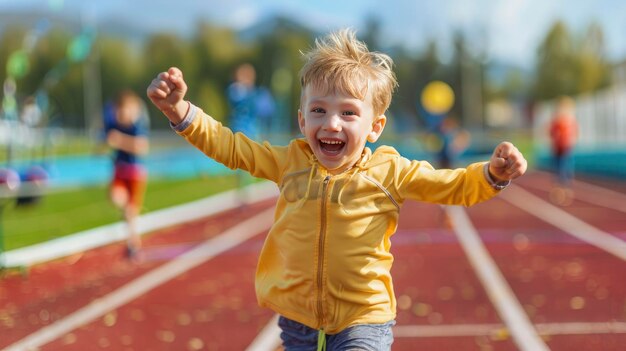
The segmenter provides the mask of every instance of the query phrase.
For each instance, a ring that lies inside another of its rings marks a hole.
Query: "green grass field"
[[[122,219],[121,213],[109,202],[106,185],[94,187],[83,188],[47,194],[36,205],[16,207],[14,203],[10,203],[3,206],[2,217],[2,243],[5,251],[38,243],[118,221]],[[165,208],[203,198],[236,187],[236,179],[234,175],[227,176],[199,178],[180,180],[149,180],[144,205],[143,213]]]

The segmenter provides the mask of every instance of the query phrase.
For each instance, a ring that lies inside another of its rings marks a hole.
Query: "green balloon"
[[[74,39],[70,44],[68,48],[67,55],[70,60],[74,62],[79,62],[85,60],[89,54],[91,50],[91,43],[92,41],[90,36],[82,34]]]
[[[29,62],[27,53],[23,50],[19,50],[12,53],[9,57],[6,67],[7,75],[16,78],[20,78],[27,74],[29,69]]]

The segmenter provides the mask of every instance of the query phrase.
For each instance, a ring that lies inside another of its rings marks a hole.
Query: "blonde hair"
[[[350,95],[363,101],[370,92],[375,115],[382,115],[390,105],[393,92],[397,85],[397,80],[392,69],[393,61],[388,55],[378,52],[370,52],[365,44],[357,39],[354,30],[344,29],[337,32],[331,33],[325,37],[315,40],[315,47],[303,54],[305,63],[300,72],[300,80],[303,90],[308,84],[318,88],[325,89],[326,93],[340,93]]]

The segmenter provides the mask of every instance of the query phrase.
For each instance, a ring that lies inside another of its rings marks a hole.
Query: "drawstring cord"
[[[350,170],[350,174],[347,180],[343,184],[338,194],[337,200],[340,207],[344,207],[341,201],[342,194],[347,185],[350,184],[354,176],[360,172],[367,169],[367,167],[365,167],[365,163],[369,160],[369,151],[364,151],[359,162]]]
[[[320,329],[318,333],[317,350],[318,351],[326,351],[326,335],[323,329]]]
[[[359,166],[355,167],[350,171],[351,173],[348,178],[346,182],[344,182],[339,191],[337,199],[339,207],[343,207],[343,205],[341,201],[342,194],[347,185],[352,181],[352,178],[362,170],[361,165],[357,165]]]
[[[317,161],[314,155],[311,155],[309,158],[310,169],[306,187],[306,190],[304,195],[300,200],[296,207],[297,209],[302,207],[307,200],[310,193],[311,184],[314,176],[317,163]]]

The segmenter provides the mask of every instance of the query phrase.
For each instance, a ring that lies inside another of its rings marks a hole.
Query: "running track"
[[[625,350],[626,337],[626,185],[610,181],[578,182],[573,186],[577,197],[569,206],[556,206],[549,201],[551,176],[536,171],[524,177],[497,198],[467,209],[409,202],[404,206],[398,231],[392,241],[395,257],[394,274],[398,311],[394,350],[556,350],[597,351]],[[256,305],[253,282],[256,259],[272,217],[272,201],[264,201],[240,210],[232,210],[200,220],[157,231],[146,237],[146,260],[138,265],[122,259],[122,245],[115,244],[31,268],[28,276],[10,275],[0,280],[0,348],[11,350],[277,350],[279,342],[273,313]]]

